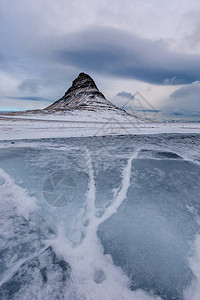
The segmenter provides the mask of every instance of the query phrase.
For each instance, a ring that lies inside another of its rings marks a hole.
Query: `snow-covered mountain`
[[[88,119],[88,117],[92,120],[114,120],[126,122],[127,121],[134,121],[135,117],[129,114],[124,110],[120,108],[108,101],[105,97],[99,90],[96,85],[94,81],[89,75],[84,73],[80,73],[78,77],[74,80],[71,87],[67,91],[63,97],[52,104],[43,110],[46,113],[56,114],[63,115],[69,115],[71,114],[75,116]]]
[[[78,77],[74,80],[71,87],[67,91],[64,96],[49,106],[43,109],[39,110],[33,110],[22,112],[18,112],[10,113],[9,116],[16,116],[24,118],[29,118],[51,120],[58,120],[78,122],[109,122],[142,123],[145,122],[132,115],[108,101],[105,97],[99,90],[96,85],[94,81],[89,75],[84,73],[80,73]]]
[[[48,114],[54,115],[55,118],[66,116],[68,120],[87,121],[101,121],[105,122],[109,121],[126,122],[140,122],[138,118],[128,113],[124,110],[118,107],[106,99],[104,95],[100,92],[96,85],[94,81],[89,75],[84,73],[80,73],[78,77],[74,80],[71,87],[67,91],[63,97],[52,104],[43,110],[43,113]]]
[[[88,75],[84,73],[80,73],[78,77],[74,80],[71,87],[67,91],[63,97],[51,105],[46,108],[45,111],[61,111],[72,110],[76,109],[93,111],[104,110],[112,110],[118,113],[122,114],[126,114],[126,112],[114,105],[106,99],[104,95],[100,92],[95,83],[93,79]]]

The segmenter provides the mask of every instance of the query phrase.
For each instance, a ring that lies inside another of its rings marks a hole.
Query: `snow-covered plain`
[[[117,115],[111,111],[102,111],[97,112],[81,111],[79,110],[78,112],[74,111],[66,115],[60,114],[49,115],[39,114],[33,114],[17,116],[10,116],[0,115],[0,140],[14,140],[18,139],[55,138],[75,137],[88,136],[120,135],[135,134],[144,134],[167,133],[200,133],[200,123],[162,123],[150,122],[129,116],[129,117],[122,115]]]

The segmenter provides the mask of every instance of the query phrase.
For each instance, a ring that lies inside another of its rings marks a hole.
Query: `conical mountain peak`
[[[94,81],[89,75],[84,73],[80,73],[77,78],[73,81],[71,89],[72,88],[93,88],[98,90],[96,85]]]
[[[88,110],[92,111],[105,110],[118,110],[123,111],[114,105],[106,99],[104,95],[100,92],[96,85],[94,81],[89,75],[84,73],[80,73],[76,79],[72,83],[72,85],[67,91],[63,97],[45,109],[45,111],[50,111],[48,110],[54,111],[77,110]]]
[[[82,93],[86,92],[87,94],[90,93],[100,93],[94,81],[89,75],[84,73],[80,73],[77,78],[73,81],[72,86],[68,89],[63,98],[67,98],[71,95],[73,94]],[[101,96],[102,96],[105,98],[103,94],[101,92]]]

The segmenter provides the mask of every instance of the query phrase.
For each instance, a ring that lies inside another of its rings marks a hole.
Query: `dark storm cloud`
[[[115,97],[120,97],[129,98],[127,99],[134,97],[134,95],[132,95],[132,94],[128,92],[122,91],[123,92],[118,92]]]
[[[168,45],[164,40],[154,40],[141,38],[121,30],[108,27],[94,27],[80,31],[72,32],[59,37],[55,35],[40,36],[40,33],[30,39],[13,39],[10,49],[5,56],[6,43],[4,43],[4,51],[0,55],[0,59],[5,66],[7,71],[17,75],[24,72],[26,77],[19,85],[19,92],[33,94],[40,92],[41,88],[46,87],[52,88],[58,77],[61,83],[67,78],[76,75],[81,71],[99,75],[129,79],[134,79],[154,84],[165,85],[189,84],[200,79],[200,55],[184,54],[171,51]],[[42,73],[45,80],[40,78]],[[48,68],[51,71],[47,72]]]
[[[4,98],[9,99],[14,100],[12,99],[17,100],[24,100],[28,101],[26,100],[33,101],[42,101],[53,102],[50,100],[45,98],[37,97],[28,96],[26,97],[6,97]]]
[[[93,72],[125,78],[131,78],[155,84],[167,85],[188,84],[200,79],[200,55],[189,55],[177,53],[169,49],[167,44],[161,40],[157,41],[150,40],[137,37],[120,30],[109,28],[100,28],[96,28],[74,33],[67,36],[57,43],[57,48],[54,53],[54,58],[62,64],[70,65],[89,72]]]

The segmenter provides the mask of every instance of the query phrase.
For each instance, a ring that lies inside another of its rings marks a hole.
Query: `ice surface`
[[[116,214],[100,226],[99,231],[99,235],[103,242],[105,253],[111,254],[115,263],[120,266],[132,278],[132,289],[142,288],[150,292],[153,288],[162,298],[181,299],[184,288],[192,280],[192,273],[188,265],[187,256],[190,250],[191,244],[195,239],[195,236],[200,228],[187,208],[187,204],[195,206],[199,212],[200,207],[199,198],[200,184],[198,178],[200,178],[200,169],[192,164],[178,160],[134,159],[132,166],[132,171],[131,184],[127,193],[127,198],[123,203]],[[189,191],[194,191],[188,195]]]
[[[0,299],[77,299],[96,300],[105,299],[109,300],[148,299],[199,299],[200,270],[199,266],[200,246],[200,203],[199,198],[200,184],[199,180],[200,174],[199,154],[200,135],[181,135],[134,136],[59,139],[53,140],[19,141],[14,144],[4,143],[0,144],[0,240]]]

